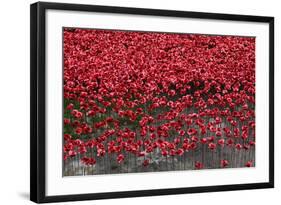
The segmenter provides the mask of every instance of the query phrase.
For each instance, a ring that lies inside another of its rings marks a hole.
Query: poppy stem
[[[167,172],[169,170],[168,167],[168,156],[166,154],[166,166]]]
[[[192,170],[195,166],[195,150],[193,148],[192,153]]]
[[[172,166],[173,172],[175,170],[174,157],[173,155],[172,157],[172,164],[173,168]]]
[[[91,148],[91,156],[94,160],[94,155],[93,148]],[[91,169],[92,172],[92,176],[94,173],[94,163],[92,166],[92,171]]]
[[[129,169],[130,159],[130,153],[126,154],[128,155],[127,158],[127,173],[129,173]]]
[[[80,172],[80,161],[79,163],[80,159],[80,156],[79,158],[80,154],[78,152],[77,156],[77,160],[78,172],[78,176]]]
[[[72,175],[75,175],[75,164],[74,164],[75,162],[72,157],[72,173],[73,171]]]
[[[186,150],[184,153],[183,159],[184,157],[184,170],[186,170]]]

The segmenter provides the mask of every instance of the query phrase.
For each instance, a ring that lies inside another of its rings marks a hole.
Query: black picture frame
[[[55,3],[39,2],[31,5],[30,10],[30,95],[30,181],[30,200],[39,203],[84,200],[91,200],[117,198],[161,195],[180,194],[204,192],[212,192],[238,190],[268,188],[274,188],[274,18],[262,16],[236,15],[212,13],[192,12],[182,11],[135,8],[117,7],[90,5],[75,4]],[[46,72],[45,67],[46,62],[45,55],[45,42],[46,32],[45,28],[46,22],[46,9],[74,11],[113,13],[161,16],[202,19],[228,20],[233,21],[261,22],[269,24],[269,117],[269,181],[261,183],[237,184],[214,186],[209,186],[186,188],[176,188],[152,190],[129,191],[102,193],[77,194],[71,195],[46,196],[45,187],[46,183],[45,178],[46,174],[45,155],[46,128],[45,127],[46,100],[45,93],[46,83],[45,76]]]

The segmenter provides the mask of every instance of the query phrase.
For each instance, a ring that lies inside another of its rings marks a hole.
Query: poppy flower
[[[256,145],[255,144],[255,142],[251,140],[250,142],[249,140],[249,145],[252,146]]]
[[[235,145],[235,147],[237,150],[241,150],[242,149],[242,145],[238,143]]]
[[[101,148],[98,148],[97,151],[97,156],[104,156],[106,152],[105,153],[105,149]]]
[[[77,139],[73,141],[73,144],[77,146],[79,146],[83,145],[83,141],[79,139]]]
[[[221,131],[217,131],[216,134],[216,136],[221,137],[222,136],[222,132]]]
[[[220,139],[219,138],[218,143],[220,146],[224,146],[225,142],[225,140],[224,139]]]
[[[251,161],[247,161],[245,165],[247,167],[252,167],[253,166],[253,162]]]
[[[66,141],[68,141],[73,137],[69,134],[64,134],[64,140]]]
[[[88,166],[88,165],[92,166],[92,165],[96,164],[96,160],[93,158],[84,156],[84,157],[81,158],[82,163]]]
[[[82,134],[83,130],[81,127],[77,127],[79,128],[76,128],[75,133],[79,135]]]
[[[195,150],[197,147],[197,143],[193,142],[189,144],[188,149],[193,150]]]
[[[169,153],[170,156],[175,156],[176,154],[176,153],[175,149],[171,149]]]
[[[146,153],[142,151],[143,152],[139,152],[138,155],[138,157],[143,157],[147,154]]]
[[[168,151],[166,150],[162,150],[161,152],[162,156],[168,156]]]
[[[193,128],[189,128],[187,132],[189,136],[190,135],[191,136],[192,135],[196,135],[197,134],[197,130]]]
[[[195,163],[195,168],[198,169],[202,169],[203,168],[203,164],[201,162],[197,161]]]
[[[153,147],[152,146],[148,146],[146,149],[147,154],[148,153],[151,153],[153,151]]]
[[[194,136],[191,137],[192,142],[198,142],[199,141],[198,137]]]
[[[228,166],[229,164],[228,160],[224,160],[226,159],[222,160],[221,161],[221,167],[223,167],[223,168]]]
[[[207,138],[201,138],[200,141],[202,144],[206,144],[207,142]]]
[[[176,153],[178,156],[182,156],[184,154],[184,150],[180,148],[180,149],[177,150]]]
[[[68,159],[68,155],[64,155],[63,158],[64,162],[65,161]]]
[[[87,152],[87,150],[85,146],[80,146],[78,152],[81,154],[83,154]]]
[[[180,136],[184,136],[185,135],[185,131],[184,130],[180,130],[179,133]]]
[[[67,111],[68,110],[72,110],[74,107],[74,106],[71,102],[70,104],[66,106]]]
[[[182,147],[184,150],[188,150],[190,147],[191,146],[187,143],[183,143],[182,146]]]
[[[229,146],[232,146],[234,144],[234,140],[232,139],[227,139],[226,143],[228,147]]]
[[[143,166],[145,167],[149,165],[149,160],[147,159],[143,161]]]
[[[215,150],[216,148],[216,144],[214,143],[210,143],[209,142],[208,147],[210,150]]]
[[[248,144],[244,144],[243,147],[245,150],[249,150],[250,149],[250,145]]]
[[[69,118],[64,118],[64,125],[69,125],[71,122]]]
[[[77,152],[72,150],[71,149],[68,153],[69,156],[71,157],[75,157],[77,154]]]
[[[209,136],[211,137],[207,137],[207,140],[210,142],[214,142],[215,138],[214,136]]]
[[[123,162],[124,158],[125,158],[123,154],[119,154],[117,157],[117,161],[119,164]]]
[[[93,158],[89,158],[88,163],[89,165],[93,165],[96,164],[96,160]]]

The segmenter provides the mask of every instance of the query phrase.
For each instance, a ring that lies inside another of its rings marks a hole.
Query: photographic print
[[[152,9],[75,4],[37,2],[30,6],[30,159],[30,200],[39,203],[120,198],[255,189],[274,188],[274,17]]]
[[[255,166],[255,66],[256,58],[255,51],[256,41],[255,37],[247,36],[215,35],[142,31],[110,30],[104,29],[63,27],[63,34],[63,176],[72,176],[149,172],[212,169],[241,168],[247,169]]]

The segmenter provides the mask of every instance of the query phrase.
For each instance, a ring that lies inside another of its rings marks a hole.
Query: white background
[[[0,43],[0,89],[1,93],[0,108],[1,108],[0,137],[1,146],[0,151],[1,156],[0,181],[0,204],[31,204],[28,200],[29,196],[29,85],[29,4],[34,1],[2,1],[0,12],[1,18]],[[82,3],[124,6],[168,9],[211,12],[263,15],[270,15],[276,17],[275,30],[275,45],[276,57],[280,52],[280,44],[278,36],[281,34],[281,23],[280,25],[281,14],[278,9],[277,1],[247,1],[243,0],[227,1],[222,1],[216,0],[208,1],[198,0],[194,1],[166,0],[141,0],[127,1],[123,0],[113,1],[106,0],[86,1]],[[277,200],[280,198],[281,184],[280,170],[281,172],[280,159],[281,154],[280,150],[276,149],[275,155],[276,173],[276,189],[212,193],[171,196],[151,197],[124,199],[105,200],[93,202],[73,202],[68,204],[130,204],[159,203],[163,204],[180,203],[215,204],[262,203],[267,203],[271,200]],[[275,68],[275,77],[276,81],[275,88],[277,92],[280,88],[281,82],[276,80],[281,77],[281,72],[276,68],[280,67],[280,58],[276,59]],[[281,121],[280,114],[280,107],[275,106],[275,123],[276,127]],[[281,141],[278,137],[280,134],[280,130],[276,129],[275,147],[277,148]],[[278,106],[281,102],[281,98],[276,91],[275,102]],[[64,2],[80,2],[78,1],[61,1]]]
[[[46,69],[47,73],[46,78],[48,82],[46,100],[47,98],[47,141],[46,146],[47,158],[46,193],[48,196],[59,195],[120,191],[141,190],[167,188],[204,186],[213,185],[236,184],[262,182],[268,182],[268,149],[269,145],[268,140],[268,84],[269,69],[268,49],[269,43],[268,37],[269,29],[268,24],[231,21],[201,20],[165,17],[137,16],[118,14],[108,14],[54,10],[48,10],[46,17],[47,44],[46,57]],[[62,66],[62,27],[71,27],[98,28],[129,30],[161,31],[170,32],[199,33],[232,35],[251,36],[256,36],[256,130],[256,164],[255,168],[201,170],[153,173],[137,173],[113,175],[99,175],[78,177],[61,177],[62,164],[61,155],[62,139],[61,141],[62,125],[62,117],[61,113],[62,103],[62,89],[57,89],[63,85]]]

